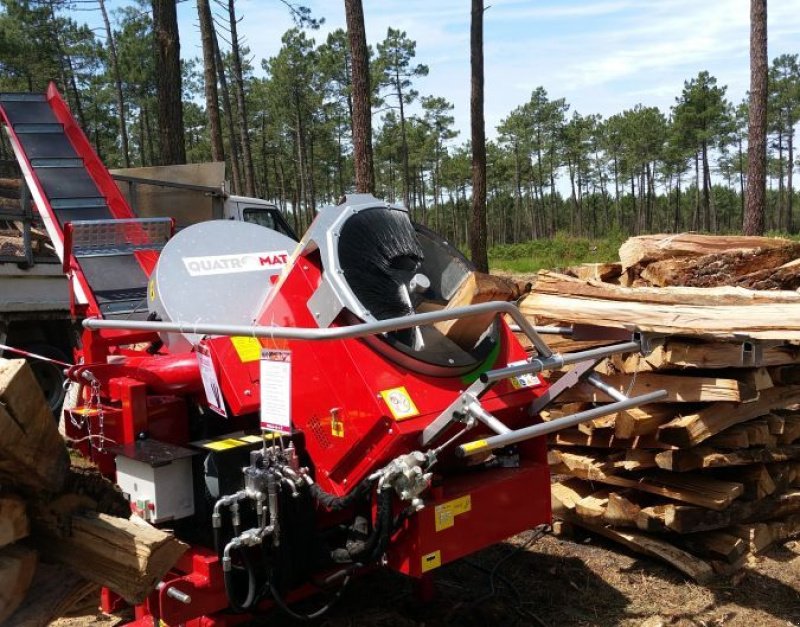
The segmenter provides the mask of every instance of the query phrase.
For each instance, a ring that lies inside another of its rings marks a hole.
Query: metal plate
[[[22,133],[17,135],[29,159],[42,158],[76,158],[77,154],[72,145],[69,141],[64,133]]]
[[[20,124],[41,123],[58,123],[58,122],[48,102],[41,101],[27,102],[3,101],[2,104],[8,118],[12,125]]]
[[[251,223],[220,220],[213,220],[190,226],[177,233],[166,245],[151,276],[152,284],[148,299],[148,307],[162,319],[199,323],[252,324],[258,312],[272,287],[271,278],[279,274],[284,267],[258,263],[260,259],[271,253],[290,255],[298,242],[276,231]],[[202,337],[194,334],[166,334],[162,337],[172,351],[190,350]]]
[[[66,168],[35,168],[36,174],[43,187],[45,193],[49,199],[70,198],[93,198],[101,195],[96,185],[84,168],[80,167],[70,167]]]

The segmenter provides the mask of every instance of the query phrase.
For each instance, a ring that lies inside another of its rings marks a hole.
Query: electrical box
[[[116,465],[117,483],[130,501],[132,512],[149,522],[154,524],[192,516],[195,511],[193,488],[192,465],[191,459],[195,452],[185,448],[154,440],[144,440],[116,448]]]

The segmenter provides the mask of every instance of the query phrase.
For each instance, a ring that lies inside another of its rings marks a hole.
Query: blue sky
[[[749,0],[563,0],[486,0],[485,29],[485,104],[487,132],[492,138],[496,124],[512,109],[528,99],[533,88],[542,84],[553,98],[565,97],[573,110],[607,116],[640,103],[668,110],[686,80],[706,69],[728,88],[728,98],[736,103],[745,97],[749,82]],[[420,95],[441,95],[453,103],[459,142],[469,138],[469,1],[465,0],[363,0],[368,43],[373,46],[385,37],[388,26],[405,30],[417,43],[417,61],[429,65],[430,75],[417,81]],[[292,25],[291,18],[280,0],[237,0],[237,11],[243,17],[239,32],[253,53],[253,66],[260,72],[260,61],[278,52],[281,34]],[[768,32],[770,60],[782,53],[800,53],[800,0],[770,0]],[[178,4],[183,57],[201,56],[195,1]],[[312,35],[319,44],[333,28],[345,27],[343,0],[304,0],[315,16],[327,19],[323,27]]]

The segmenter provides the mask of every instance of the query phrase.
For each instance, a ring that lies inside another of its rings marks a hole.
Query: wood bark
[[[747,198],[743,229],[746,235],[761,235],[765,228],[766,170],[766,152],[768,81],[767,35],[767,0],[750,0],[750,87],[748,149]]]
[[[235,194],[240,194],[243,188],[243,184],[241,174],[239,152],[238,148],[239,142],[236,135],[233,110],[231,102],[229,89],[223,61],[216,31],[212,29],[212,36],[217,73],[225,112],[225,117],[227,125],[229,138],[232,186]]]
[[[180,59],[180,47],[178,29],[176,4],[174,0],[152,0],[154,41],[156,62],[156,87],[157,95],[160,159],[161,165],[182,164],[186,163],[182,97],[182,81]]]
[[[374,193],[375,183],[373,164],[369,61],[369,57],[366,39],[362,0],[345,0],[345,8],[352,69],[351,75],[353,99],[352,132],[354,148],[355,185],[357,193]]]
[[[486,197],[486,151],[484,109],[484,71],[483,48],[483,22],[484,4],[483,0],[472,0],[471,15],[470,57],[471,67],[471,97],[470,101],[471,113],[472,175],[472,207],[470,225],[470,240],[471,260],[479,271],[488,273]]]
[[[213,161],[225,161],[217,84],[217,72],[214,48],[213,30],[214,28],[209,0],[198,0],[197,5],[203,54],[204,82],[204,88],[207,114],[209,119],[209,124],[211,144],[211,155]]]

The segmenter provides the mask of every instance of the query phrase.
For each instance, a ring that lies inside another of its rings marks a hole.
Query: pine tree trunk
[[[787,181],[788,198],[787,211],[787,229],[790,233],[794,233],[793,204],[793,179],[794,157],[793,134],[794,136],[793,120],[789,119],[788,146],[788,158]]]
[[[235,194],[241,193],[242,185],[238,145],[233,118],[233,113],[225,70],[218,42],[216,31],[212,29],[211,33],[220,90],[221,91],[229,137],[229,141],[231,156],[231,174],[233,190]]]
[[[156,62],[156,82],[160,152],[161,165],[186,164],[182,98],[182,82],[180,60],[180,47],[178,31],[176,4],[174,0],[152,0],[154,41]]]
[[[248,129],[248,124],[242,65],[237,32],[237,25],[234,0],[228,0],[228,7],[230,26],[232,59],[235,88],[235,93],[237,101],[239,132],[244,173],[245,195],[252,197],[255,196],[255,177],[251,146]]]
[[[213,23],[209,0],[197,0],[197,5],[203,53],[204,82],[206,109],[210,125],[211,155],[213,161],[225,161],[217,84],[217,72],[214,49]]]
[[[98,0],[106,31],[110,58],[115,85],[115,93],[117,102],[119,131],[120,131],[121,149],[123,158],[123,162],[126,168],[131,168],[128,136],[125,118],[123,90],[116,49],[116,45],[105,5],[105,0]]]
[[[486,199],[486,155],[484,109],[483,25],[484,0],[472,0],[471,17],[470,57],[471,61],[471,128],[472,150],[472,208],[470,238],[471,258],[479,272],[488,272]]]
[[[749,235],[761,235],[764,231],[764,222],[766,187],[766,139],[767,121],[766,114],[768,93],[767,88],[767,0],[751,0],[750,62],[751,81],[750,90],[748,150],[747,202],[744,220],[744,234]]]
[[[373,165],[370,90],[369,61],[364,22],[363,6],[361,0],[345,0],[345,7],[350,53],[352,61],[352,83],[353,101],[352,132],[354,148],[354,162],[356,191],[360,193],[374,193],[375,183]]]

